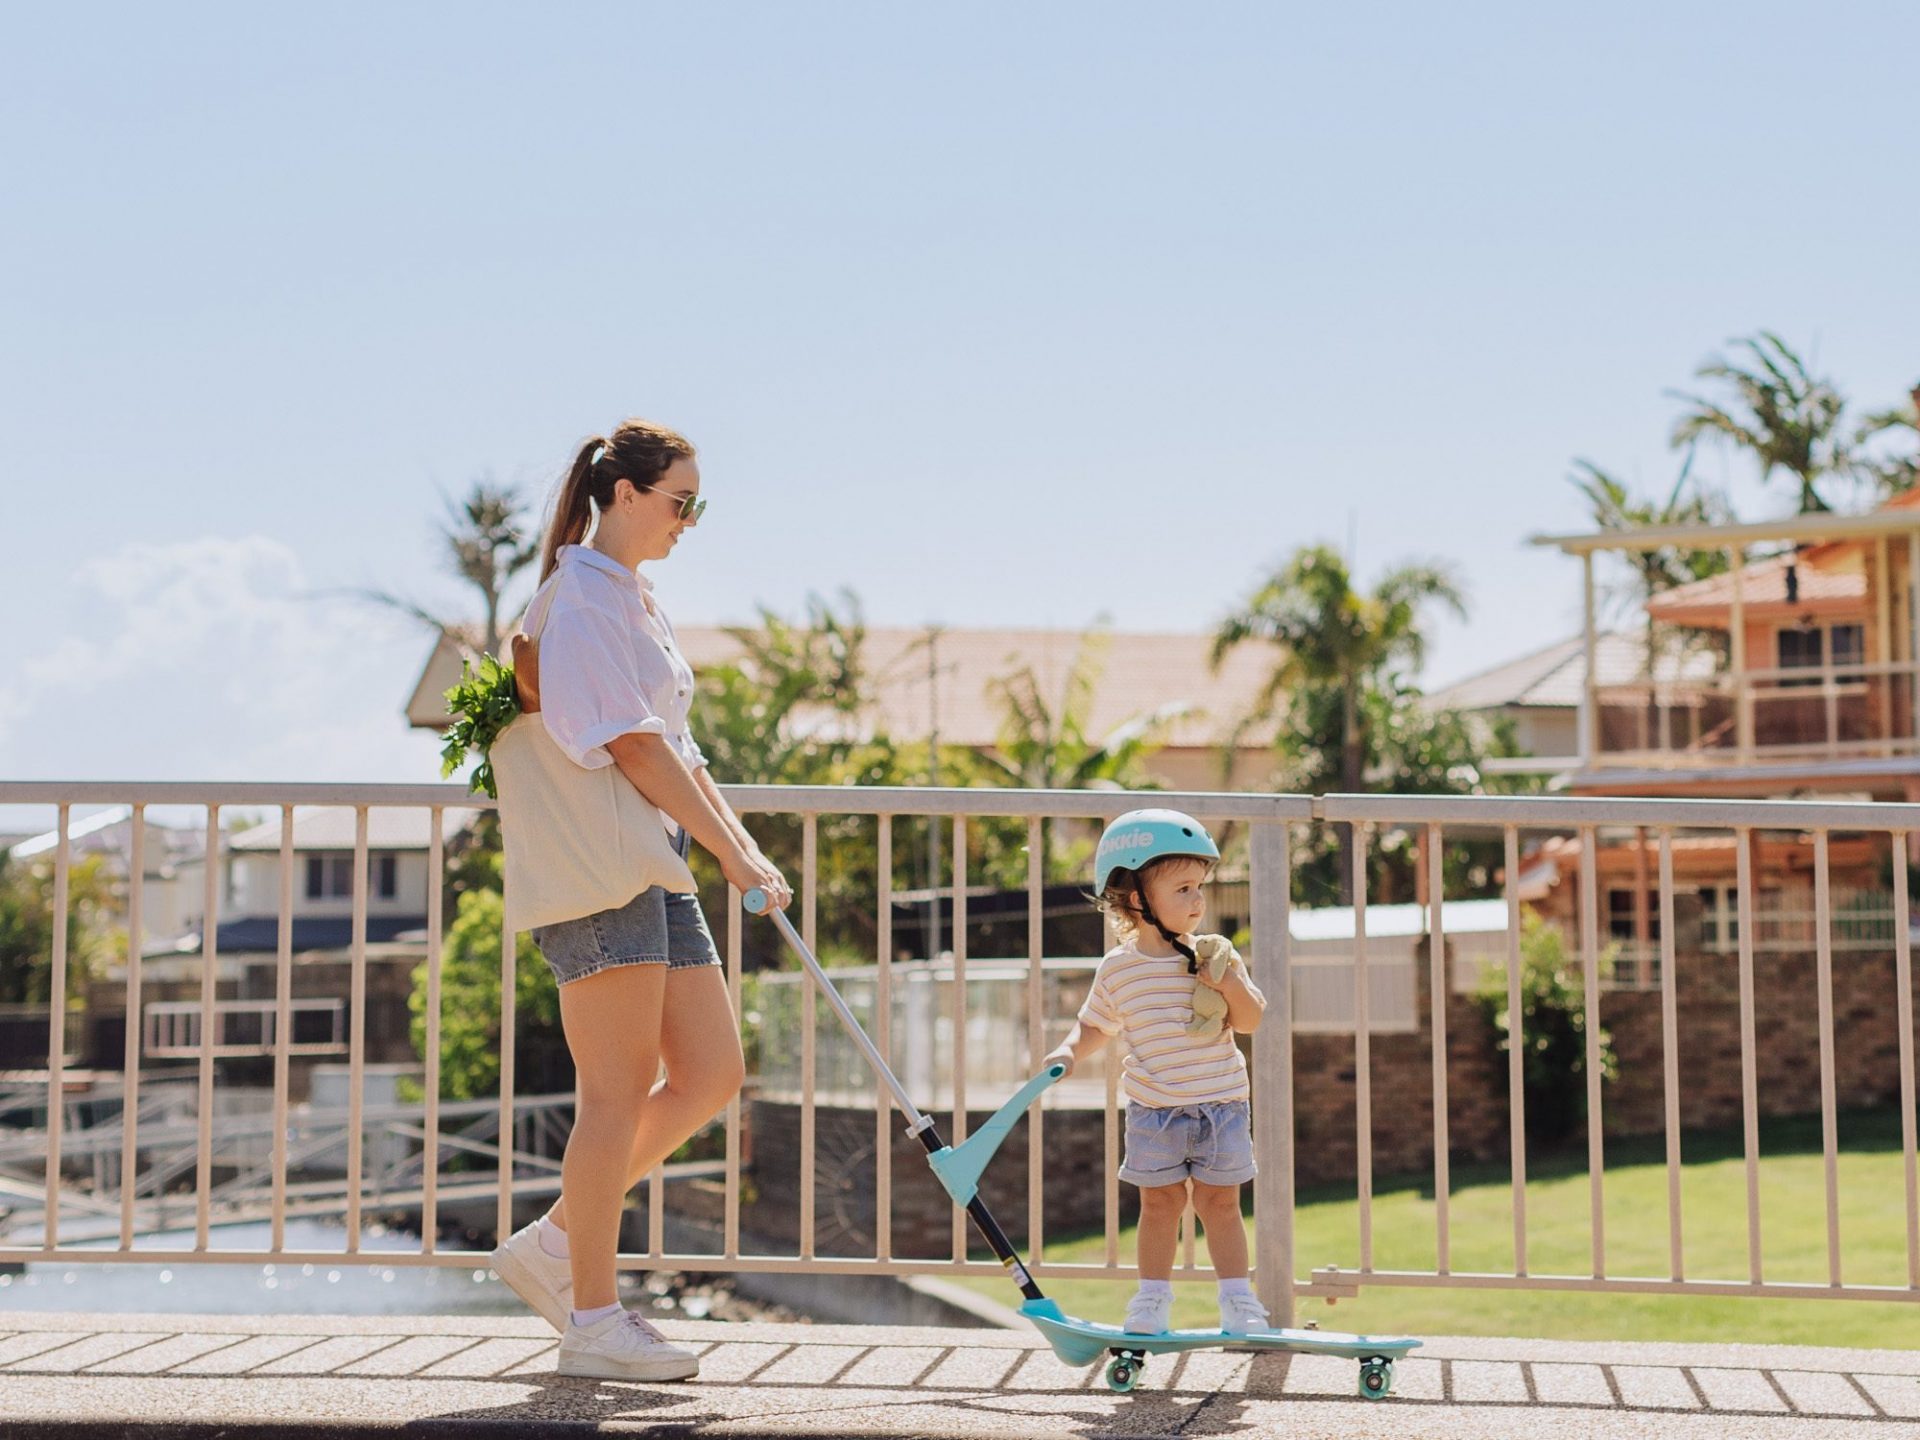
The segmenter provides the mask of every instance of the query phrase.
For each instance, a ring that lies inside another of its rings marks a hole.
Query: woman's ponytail
[[[605,448],[606,442],[597,436],[586,442],[579,451],[558,494],[543,546],[540,580],[543,584],[555,567],[560,547],[580,543],[586,536],[592,517],[591,505],[592,477],[595,460]]]

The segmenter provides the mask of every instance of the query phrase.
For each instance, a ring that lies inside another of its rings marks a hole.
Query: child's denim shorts
[[[1159,1187],[1193,1180],[1222,1187],[1251,1181],[1257,1172],[1251,1138],[1249,1102],[1243,1100],[1161,1108],[1128,1101],[1124,1161],[1118,1172],[1119,1178],[1140,1187]]]
[[[624,906],[553,925],[533,928],[531,936],[561,986],[617,965],[660,964],[674,970],[721,964],[697,895],[672,893],[656,886],[643,891]],[[674,841],[676,852],[686,855],[690,839],[683,828]]]

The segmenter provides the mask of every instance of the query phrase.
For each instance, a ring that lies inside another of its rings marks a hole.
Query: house
[[[1251,709],[1272,669],[1273,656],[1250,644],[1231,651],[1216,672],[1210,664],[1211,635],[1127,632],[1098,634],[1100,669],[1086,729],[1091,736],[1105,736],[1153,714],[1171,716],[1165,745],[1145,762],[1147,771],[1162,787],[1178,790],[1265,789],[1271,784],[1273,726],[1258,727],[1241,736],[1230,769],[1222,772],[1222,748],[1240,717]],[[902,739],[923,740],[935,732],[943,743],[991,753],[999,744],[1005,708],[992,695],[992,683],[1031,667],[1045,697],[1057,704],[1087,636],[1068,630],[869,627],[863,657],[872,684],[862,716],[867,733],[885,732]],[[405,706],[413,727],[442,730],[448,724],[443,693],[460,679],[462,652],[444,636],[433,651]],[[681,649],[696,670],[738,660],[742,646],[723,627],[680,627]]]
[[[1425,697],[1429,708],[1457,710],[1475,718],[1490,732],[1495,722],[1508,722],[1521,755],[1512,759],[1489,759],[1482,767],[1489,773],[1557,773],[1579,766],[1580,722],[1586,690],[1587,651],[1584,636],[1573,636],[1464,678]],[[1594,657],[1603,690],[1631,684],[1648,675],[1645,637],[1606,630],[1596,636]],[[1664,685],[1705,679],[1712,674],[1714,658],[1698,649],[1683,651],[1668,649],[1654,655],[1651,675]]]
[[[1920,711],[1913,688],[1920,671],[1920,491],[1860,515],[1810,514],[1751,524],[1660,527],[1535,539],[1581,559],[1587,621],[1568,788],[1581,795],[1920,800]],[[1595,898],[1602,943],[1614,949],[1613,983],[1649,985],[1658,972],[1658,839],[1646,832],[1594,833]],[[1646,603],[1637,672],[1626,676],[1594,622],[1596,558],[1645,549],[1724,550],[1730,562],[1726,573],[1660,592]],[[1738,858],[1732,833],[1680,832],[1672,837],[1677,952],[1725,956],[1737,950]],[[1756,951],[1809,955],[1815,943],[1815,856],[1811,837],[1756,832],[1751,853]],[[1890,950],[1894,933],[1888,843],[1884,837],[1833,835],[1828,858],[1835,949]],[[1529,849],[1520,878],[1522,896],[1535,908],[1577,932],[1583,835],[1553,837]]]
[[[347,1055],[351,1016],[356,818],[352,809],[301,807],[293,812],[291,847],[292,1052],[302,1062],[294,1068],[296,1098],[303,1096],[308,1064]],[[370,809],[365,877],[366,1061],[373,1064],[413,1063],[408,1004],[413,970],[427,958],[430,817],[417,809]],[[215,950],[217,1047],[228,1065],[273,1054],[280,925],[282,823],[278,817],[228,836],[221,851]],[[177,862],[181,892],[195,898],[186,935],[146,947],[141,984],[142,1055],[148,1061],[197,1057],[200,1047],[205,850]],[[445,810],[442,843],[454,844],[479,811]]]
[[[1712,662],[1706,669],[1623,681],[1594,666],[1585,679],[1575,791],[1593,794],[1765,796],[1844,793],[1903,800],[1920,797],[1920,709],[1914,705],[1916,616],[1920,614],[1920,492],[1911,492],[1863,515],[1812,514],[1753,524],[1670,527],[1535,539],[1582,558],[1588,613],[1586,645],[1596,652],[1600,639],[1592,623],[1595,557],[1610,552],[1670,548],[1726,550],[1734,563],[1728,573],[1662,592],[1645,606],[1649,632],[1657,643],[1689,643]]]
[[[180,864],[204,850],[204,832],[159,824],[143,812],[142,930],[147,936],[177,937],[189,927],[189,916],[197,913],[200,901],[182,882]],[[69,853],[76,862],[90,856],[100,856],[113,887],[110,923],[121,928],[129,923],[128,897],[133,845],[133,806],[115,805],[68,822]],[[52,859],[61,841],[56,829],[17,839],[6,851],[12,862],[25,865]]]

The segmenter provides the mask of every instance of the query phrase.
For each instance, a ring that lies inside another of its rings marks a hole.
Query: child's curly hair
[[[1094,898],[1095,906],[1110,919],[1117,933],[1123,941],[1131,942],[1142,926],[1151,919],[1164,937],[1191,961],[1194,955],[1185,945],[1154,918],[1147,916],[1141,905],[1141,889],[1149,878],[1167,867],[1192,865],[1201,867],[1210,874],[1216,863],[1197,855],[1163,855],[1149,861],[1137,870],[1125,869],[1116,871],[1110,876],[1105,890]]]

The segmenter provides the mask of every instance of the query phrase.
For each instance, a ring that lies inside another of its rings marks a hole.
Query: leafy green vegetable
[[[449,777],[464,763],[471,752],[478,751],[481,759],[469,780],[470,792],[483,791],[490,797],[498,798],[490,758],[490,748],[521,711],[512,667],[487,654],[482,656],[477,672],[471,662],[464,662],[461,682],[445,692],[449,714],[456,718],[448,728],[442,750],[442,776]]]

